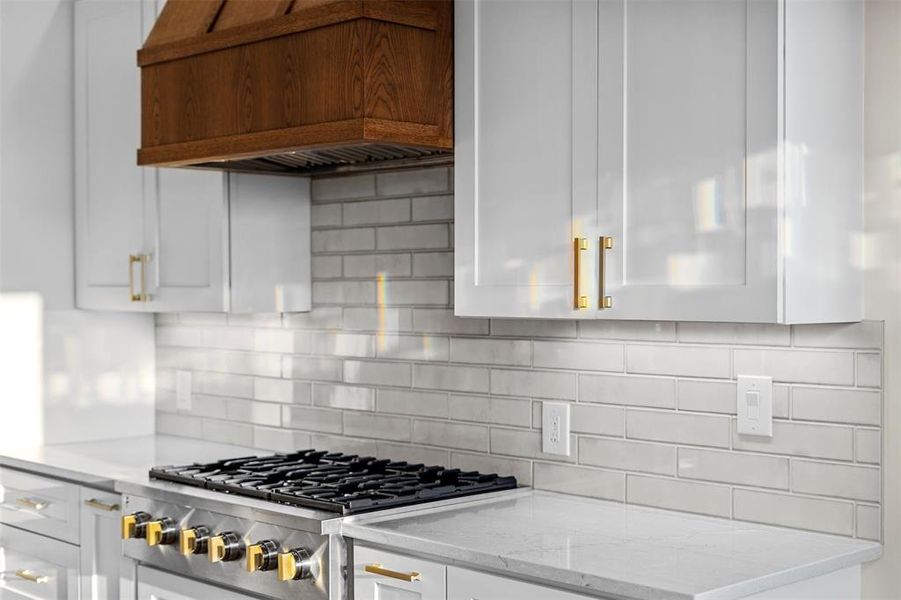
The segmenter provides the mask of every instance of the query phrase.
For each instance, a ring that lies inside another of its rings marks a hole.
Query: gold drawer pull
[[[128,273],[129,285],[129,297],[131,302],[149,302],[151,298],[146,292],[146,265],[150,258],[149,255],[143,254],[138,255],[129,255]],[[136,262],[140,264],[140,293],[136,294],[134,290],[134,271],[133,266]]]
[[[48,576],[40,575],[34,573],[29,570],[16,570],[15,573],[16,577],[37,584],[41,584],[48,583],[50,578]]]
[[[381,564],[376,563],[374,564],[367,564],[364,568],[365,572],[405,581],[410,582],[421,580],[421,574],[415,571],[407,573],[395,571],[383,568]]]
[[[614,237],[602,236],[599,239],[599,267],[598,286],[599,292],[598,305],[599,309],[609,309],[613,307],[613,300],[611,296],[606,295],[606,251],[612,249],[614,245]]]
[[[102,501],[93,498],[85,501],[84,504],[89,507],[109,512],[114,512],[119,511],[120,505],[116,503],[111,504],[102,502]]]
[[[588,250],[589,246],[587,238],[575,237],[573,243],[574,259],[573,263],[574,271],[574,291],[573,308],[577,310],[589,308],[589,300],[587,295],[583,295],[581,291],[581,256],[582,252]]]
[[[48,502],[40,501],[25,497],[15,499],[16,503],[36,511],[40,511],[46,508],[49,504]]]

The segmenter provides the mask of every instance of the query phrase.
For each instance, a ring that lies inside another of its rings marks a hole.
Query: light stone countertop
[[[623,504],[523,488],[507,492],[335,519],[336,533],[411,554],[425,554],[448,563],[469,566],[589,593],[649,600],[727,600],[778,587],[878,558],[882,550],[878,543],[834,536]],[[268,451],[172,436],[158,435],[84,443],[53,445],[0,453],[0,464],[111,490],[120,482],[153,486],[146,475],[151,466],[216,460]]]
[[[392,515],[373,513],[343,519],[342,533],[359,541],[399,549],[415,555],[428,555],[447,562],[507,574],[590,593],[649,600],[727,600],[786,585],[878,558],[881,554],[880,543],[605,501],[541,491],[524,490],[502,497],[434,509],[418,509]]]

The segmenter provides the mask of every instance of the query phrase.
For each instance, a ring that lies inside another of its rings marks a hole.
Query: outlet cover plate
[[[773,388],[772,377],[766,376],[754,376],[738,375],[737,380],[737,434],[767,437],[772,437],[773,433],[772,417],[773,413]]]
[[[551,402],[543,402],[542,407],[542,453],[569,456],[571,452],[570,447],[570,407],[569,403]]]

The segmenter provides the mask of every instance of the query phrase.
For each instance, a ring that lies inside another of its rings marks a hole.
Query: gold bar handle
[[[573,308],[579,310],[588,308],[588,296],[581,293],[581,253],[589,249],[588,241],[586,238],[576,237],[573,242],[574,262],[573,260],[574,270],[574,291]]]
[[[116,503],[111,504],[102,502],[96,499],[91,499],[85,500],[84,504],[89,507],[109,512],[114,512],[119,511],[120,505]]]
[[[40,501],[25,497],[15,499],[16,503],[20,505],[36,511],[40,511],[46,508],[50,504],[45,501]]]
[[[606,251],[611,250],[614,246],[614,237],[602,236],[599,239],[599,269],[598,286],[599,292],[598,305],[599,309],[609,309],[613,307],[613,300],[611,296],[606,295]]]
[[[364,568],[365,572],[383,576],[408,582],[419,581],[422,579],[421,574],[415,571],[407,573],[386,569],[380,564],[376,563],[374,564],[367,564]]]
[[[16,570],[15,574],[18,578],[38,584],[48,583],[50,578],[48,576],[36,574],[28,570]]]
[[[129,297],[131,302],[148,302],[150,299],[150,295],[146,293],[146,265],[150,257],[144,253],[139,255],[129,255],[128,274],[129,272]],[[133,266],[136,262],[140,264],[140,293],[136,294],[134,290],[134,270]]]

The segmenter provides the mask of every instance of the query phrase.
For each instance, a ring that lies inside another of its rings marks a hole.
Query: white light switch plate
[[[176,408],[179,410],[191,411],[192,403],[192,375],[190,371],[179,370],[176,374]]]
[[[570,456],[570,407],[569,403],[543,402],[542,407],[542,453]]]
[[[738,417],[737,432],[743,435],[750,435],[768,437],[772,437],[773,393],[772,378],[767,376],[750,376],[738,375],[737,394],[737,413]]]

